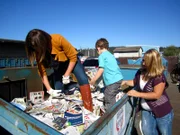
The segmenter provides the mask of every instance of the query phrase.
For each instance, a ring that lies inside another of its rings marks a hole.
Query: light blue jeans
[[[172,135],[172,122],[174,115],[173,111],[172,111],[168,114],[160,118],[156,118],[153,114],[152,112],[144,110],[142,110],[142,130],[144,135]]]

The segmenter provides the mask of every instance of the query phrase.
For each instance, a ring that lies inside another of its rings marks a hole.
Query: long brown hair
[[[145,63],[145,68],[146,68],[145,72],[146,71],[144,76],[146,81],[147,79],[148,81],[148,79],[162,75],[163,72],[165,68],[164,67],[162,63],[162,60],[160,54],[157,50],[153,49],[149,49],[144,55],[144,59],[143,59]]]
[[[34,29],[30,31],[29,31],[26,37],[25,42],[25,47],[27,55],[28,58],[31,64],[32,67],[34,65],[35,60],[39,62],[39,63],[43,62],[43,61],[45,58],[47,54],[51,52],[51,36],[49,34],[42,30],[38,29]]]

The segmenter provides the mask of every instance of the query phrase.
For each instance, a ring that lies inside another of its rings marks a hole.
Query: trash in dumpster
[[[11,105],[12,104],[23,111],[25,111],[27,106],[25,101],[25,97],[21,98],[16,98],[11,101]]]
[[[32,107],[32,109],[26,112],[32,116],[40,121],[41,121],[55,129],[61,132],[63,131],[70,126],[75,126],[78,133],[79,134],[80,134],[86,129],[95,121],[99,118],[102,113],[101,114],[100,111],[100,108],[103,108],[103,97],[103,93],[97,92],[92,93],[92,95],[94,103],[94,112],[91,112],[85,109],[83,106],[82,98],[80,92],[76,90],[75,92],[74,90],[74,94],[68,95],[61,93],[61,96],[56,98],[47,98],[49,99],[42,101],[44,102],[36,102]],[[101,112],[105,111],[102,109],[104,111],[101,111]]]
[[[66,113],[65,111],[64,118],[66,118],[69,124],[72,125],[79,125],[84,123],[83,115],[81,111],[81,113],[72,113],[67,111]]]
[[[62,129],[66,123],[67,121],[67,119],[66,118],[58,117],[51,122],[55,123],[53,126],[56,128]]]
[[[95,85],[90,85],[92,91],[94,91],[98,89],[98,88],[102,89],[100,88],[104,88],[104,84],[102,78],[101,78],[97,80]],[[96,74],[98,70],[97,68],[92,68],[94,69],[86,69],[86,73],[88,77],[89,82],[93,77],[94,79],[94,77]]]
[[[24,109],[22,110],[24,111],[33,117],[42,122],[48,125],[61,133],[68,135],[72,134],[73,132],[73,135],[78,135],[82,134],[85,130],[105,113],[104,104],[104,93],[100,91],[96,87],[102,88],[103,85],[99,85],[99,82],[95,87],[96,89],[91,90],[92,99],[93,103],[93,112],[88,111],[84,108],[81,94],[78,88],[76,87],[69,89],[71,91],[66,91],[66,93],[61,93],[59,97],[53,97],[49,96],[49,98],[45,100],[44,97],[44,93],[39,91],[40,92],[35,92],[30,94],[30,98],[31,100],[26,102],[31,102],[33,103],[32,108],[28,110]],[[116,97],[116,101],[117,101],[123,97],[124,93],[120,90]],[[96,70],[91,70],[90,74],[96,72]],[[41,97],[40,100],[35,100],[39,98],[37,97]],[[25,106],[28,103],[24,103]],[[26,108],[27,106],[23,107]]]
[[[35,104],[39,102],[43,102],[44,100],[44,91],[41,91],[37,92],[30,92],[29,95],[30,99],[33,104]]]

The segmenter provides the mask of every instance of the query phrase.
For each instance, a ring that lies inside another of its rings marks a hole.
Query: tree
[[[168,46],[168,47],[164,49],[163,55],[166,56],[178,56],[180,53],[180,48],[177,47],[173,45],[172,45]]]

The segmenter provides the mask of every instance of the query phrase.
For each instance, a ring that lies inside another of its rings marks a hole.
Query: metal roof
[[[141,46],[137,46],[133,47],[119,47],[114,49],[113,52],[138,52],[141,48],[143,50]]]

